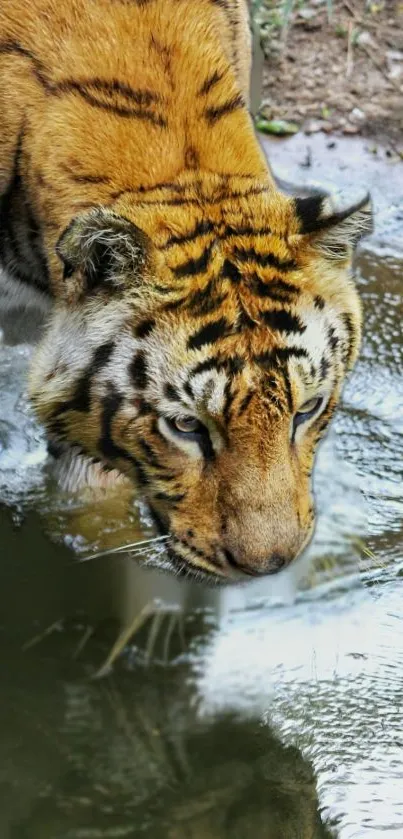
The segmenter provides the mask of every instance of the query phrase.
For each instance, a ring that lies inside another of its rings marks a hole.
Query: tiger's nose
[[[249,576],[258,577],[269,575],[277,573],[285,567],[292,561],[293,557],[287,558],[286,556],[276,553],[268,557],[263,562],[260,560],[258,565],[252,562],[250,564],[243,562],[235,556],[233,552],[224,548],[224,554],[227,562],[230,567]]]

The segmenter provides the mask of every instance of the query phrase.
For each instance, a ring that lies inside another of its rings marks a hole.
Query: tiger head
[[[97,207],[74,219],[58,241],[57,254],[64,271],[64,302],[56,307],[35,358],[31,376],[31,393],[36,409],[51,438],[68,443],[107,465],[129,475],[147,500],[161,531],[169,535],[167,551],[172,569],[220,582],[277,572],[299,555],[311,538],[314,522],[311,476],[316,446],[336,407],[345,373],[353,366],[360,344],[361,314],[358,296],[350,275],[353,245],[368,225],[368,197],[348,208],[336,210],[327,196],[292,198],[244,183],[227,198],[217,182],[207,192],[172,191],[172,185],[161,186],[143,200],[138,195],[109,209]]]

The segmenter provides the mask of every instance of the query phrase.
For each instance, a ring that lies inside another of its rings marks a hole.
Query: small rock
[[[385,52],[386,59],[390,62],[403,62],[403,51],[397,50],[389,50]]]
[[[313,9],[308,7],[302,7],[298,12],[298,17],[303,19],[304,20],[310,20],[315,17],[316,13],[317,12]]]
[[[360,127],[357,125],[347,124],[342,128],[343,134],[350,135],[354,135],[360,132]]]
[[[356,39],[356,45],[360,47],[370,47],[373,49],[378,49],[378,45],[372,36],[368,31],[364,31],[359,33]]]
[[[308,120],[303,129],[305,134],[311,134],[320,132],[323,128],[324,120],[319,120],[312,119]]]
[[[363,121],[366,117],[366,115],[364,111],[357,107],[354,107],[350,114],[350,118],[355,122],[359,122]]]
[[[395,80],[399,78],[402,74],[403,70],[403,67],[397,64],[393,64],[390,68],[387,75],[390,80]]]

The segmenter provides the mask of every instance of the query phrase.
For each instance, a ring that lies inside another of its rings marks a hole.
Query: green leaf
[[[289,122],[284,120],[267,120],[263,118],[257,120],[256,125],[257,130],[266,134],[272,134],[282,136],[295,134],[299,131],[300,127],[299,125],[293,122]]]

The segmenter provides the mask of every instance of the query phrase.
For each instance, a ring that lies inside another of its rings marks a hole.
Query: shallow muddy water
[[[47,472],[45,444],[23,395],[30,347],[21,341],[24,327],[6,322],[0,352],[0,591],[1,708],[0,719],[0,839],[81,839],[146,836],[155,839],[247,839],[299,839],[403,837],[403,619],[402,596],[403,560],[403,165],[366,149],[362,141],[341,139],[328,149],[329,137],[296,137],[289,141],[267,143],[272,164],[282,177],[294,182],[371,188],[376,212],[376,231],[357,256],[358,279],[365,309],[365,340],[360,360],[344,392],[342,405],[319,455],[314,479],[320,521],[309,553],[310,570],[223,592],[207,591],[141,568],[126,558],[78,562],[68,544],[79,545],[78,536],[68,528],[74,500],[58,495]],[[91,680],[119,632],[153,598],[170,612],[135,636],[107,679]],[[99,525],[109,529],[111,542],[125,539],[102,500],[88,505],[94,536]],[[141,505],[131,510],[131,529],[140,540],[150,531]]]

